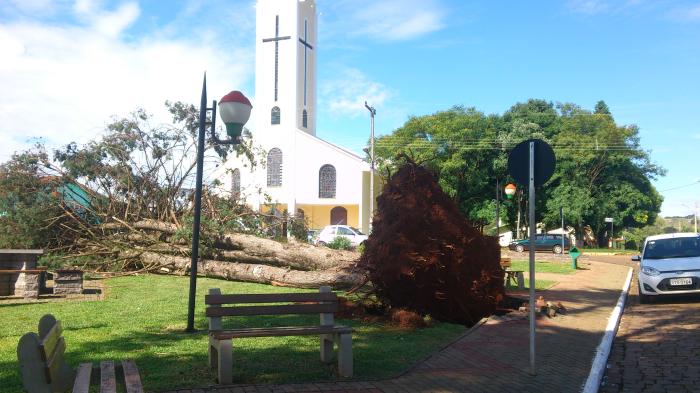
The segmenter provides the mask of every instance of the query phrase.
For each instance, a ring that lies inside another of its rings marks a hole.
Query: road
[[[628,392],[632,393],[661,392],[673,393],[678,392],[700,392],[700,297],[677,297],[648,304],[639,304],[637,280],[633,278],[627,302],[600,389],[600,393],[611,393]],[[633,266],[629,256],[590,256],[597,261]]]

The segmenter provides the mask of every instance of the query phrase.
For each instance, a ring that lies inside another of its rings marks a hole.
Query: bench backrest
[[[338,311],[338,299],[329,286],[322,286],[318,293],[256,294],[236,294],[222,295],[219,288],[213,288],[209,290],[209,294],[205,296],[206,315],[209,319],[210,330],[221,330],[221,317],[234,316],[275,315],[304,314],[320,314],[320,325],[333,325],[333,314]]]
[[[64,359],[64,353],[67,348],[63,337],[61,324],[50,314],[46,314],[39,321],[38,334],[31,332],[21,337],[17,348],[17,354],[24,386],[29,393],[39,392],[43,393],[58,392],[65,392],[71,388],[74,377],[74,372]]]
[[[501,267],[505,269],[506,268],[511,267],[512,264],[511,259],[512,258],[500,258],[500,263]]]

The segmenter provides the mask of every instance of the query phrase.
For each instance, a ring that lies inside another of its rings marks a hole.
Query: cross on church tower
[[[307,49],[313,50],[313,46],[307,42],[307,22],[305,19],[304,24],[304,38],[299,37],[299,41],[304,47],[304,106],[308,105],[307,104]]]
[[[276,15],[275,37],[269,38],[265,38],[261,41],[266,42],[275,42],[275,58],[274,87],[274,100],[277,101],[278,99],[278,85],[279,63],[279,41],[284,40],[290,39],[290,36],[279,36],[279,15]]]

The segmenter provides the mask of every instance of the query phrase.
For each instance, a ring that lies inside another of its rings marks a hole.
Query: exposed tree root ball
[[[404,309],[392,309],[391,314],[391,321],[395,324],[401,329],[407,330],[411,330],[419,328],[426,327],[427,325],[422,316],[415,312]]]
[[[482,235],[461,215],[455,202],[443,192],[430,171],[410,161],[391,177],[377,201],[377,210],[373,222],[373,231],[367,242],[359,265],[367,270],[377,296],[395,308],[404,308],[422,315],[429,315],[438,320],[472,325],[493,312],[504,294],[503,271],[500,266],[500,250],[496,238]]]

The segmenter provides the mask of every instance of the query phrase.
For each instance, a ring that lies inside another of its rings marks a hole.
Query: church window
[[[279,148],[274,148],[269,151],[267,158],[267,187],[281,187],[282,185],[283,156],[282,152]]]
[[[232,199],[237,200],[239,199],[240,195],[241,187],[240,170],[237,168],[232,171],[231,180],[232,180],[231,191]]]
[[[276,106],[272,108],[271,113],[271,125],[280,124],[280,117],[281,119],[280,108]]]
[[[347,225],[347,211],[344,207],[340,206],[337,206],[332,209],[330,213],[331,217],[331,224],[334,225]]]
[[[336,169],[332,165],[326,164],[321,167],[319,173],[319,198],[335,198],[336,194]]]
[[[305,128],[309,127],[308,126],[308,114],[306,109],[304,109],[302,115],[302,126]]]

